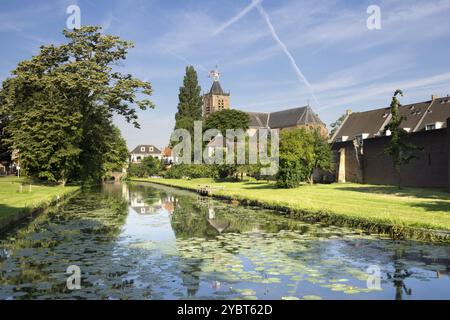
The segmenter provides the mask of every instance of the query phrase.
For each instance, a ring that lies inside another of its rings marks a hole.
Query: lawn
[[[303,212],[314,213],[324,213],[350,219],[379,223],[392,226],[433,229],[450,231],[450,194],[444,190],[413,188],[405,188],[399,189],[394,186],[387,186],[352,184],[330,184],[304,185],[294,189],[277,189],[273,183],[261,182],[223,182],[217,183],[210,179],[194,179],[190,180],[178,179],[138,179],[157,183],[193,189],[197,189],[198,185],[207,185],[220,188],[214,189],[213,194],[234,198],[238,200],[253,200],[266,205],[276,207],[289,208]]]
[[[23,180],[16,177],[0,177],[0,227],[4,227],[5,224],[19,214],[25,211],[28,212],[33,209],[48,204],[58,196],[66,195],[78,189],[80,187],[72,186],[61,187],[61,186],[31,185],[31,192],[30,189],[30,185]],[[22,182],[23,184],[22,190],[21,188]]]

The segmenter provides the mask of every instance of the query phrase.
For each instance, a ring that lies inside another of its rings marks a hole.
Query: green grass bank
[[[219,198],[237,200],[244,204],[258,205],[267,208],[285,211],[293,216],[306,221],[322,222],[335,225],[356,227],[371,232],[388,234],[397,239],[407,238],[437,242],[450,242],[450,194],[443,190],[415,188],[406,188],[399,189],[394,186],[366,185],[354,184],[304,185],[294,189],[279,189],[272,183],[251,181],[245,182],[216,182],[211,179],[150,179],[131,179],[131,181],[140,181],[156,183],[191,190],[197,190],[199,186],[209,185],[213,188],[212,195]]]
[[[38,212],[44,209],[60,198],[63,198],[79,190],[81,188],[77,186],[55,186],[35,184],[31,183],[31,188],[29,183],[20,178],[14,177],[0,177],[0,231],[3,231],[12,225],[25,217]]]

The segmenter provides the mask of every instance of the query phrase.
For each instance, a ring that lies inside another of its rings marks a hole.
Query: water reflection
[[[136,184],[109,184],[100,189],[87,190],[67,203],[54,208],[8,234],[0,241],[0,299],[7,299],[94,299],[172,299],[195,298],[203,299],[232,298],[254,299],[259,298],[278,299],[282,298],[383,299],[412,299],[417,298],[450,299],[450,246],[435,246],[406,241],[393,241],[352,229],[305,223],[291,219],[283,214],[214,200],[171,188]],[[82,273],[82,290],[69,291],[66,287],[66,267],[72,264],[80,266]],[[368,274],[366,268],[375,265],[381,270],[381,290],[367,287]]]

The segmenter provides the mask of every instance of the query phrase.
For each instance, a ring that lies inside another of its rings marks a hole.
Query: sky
[[[29,58],[39,52],[40,45],[65,42],[62,32],[69,16],[66,12],[68,5],[78,5],[81,9],[81,25],[101,25],[105,33],[113,34],[134,42],[135,46],[118,68],[152,84],[154,92],[151,98],[156,108],[138,112],[141,129],[136,129],[116,116],[114,121],[121,129],[130,150],[139,144],[152,144],[158,147],[166,146],[173,128],[179,90],[187,64],[196,68],[203,93],[210,89],[212,81],[208,76],[208,72],[218,66],[222,88],[231,93],[231,108],[247,111],[270,112],[309,104],[327,125],[333,122],[349,108],[355,112],[389,106],[392,93],[399,87],[406,94],[401,100],[403,104],[429,100],[432,94],[445,97],[450,92],[450,0],[391,0],[387,1],[343,0],[147,0],[48,0],[44,1],[22,0],[0,0],[0,81],[8,77],[19,61]],[[380,29],[368,29],[367,22],[373,11],[367,12],[371,4],[380,8]]]

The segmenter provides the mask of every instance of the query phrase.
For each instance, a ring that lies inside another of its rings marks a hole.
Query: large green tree
[[[108,133],[107,146],[109,151],[105,152],[105,156],[106,158],[104,162],[103,171],[104,172],[122,171],[126,164],[129,156],[129,154],[125,139],[123,138],[119,129],[115,125]]]
[[[140,80],[131,75],[118,72],[114,67],[119,62],[125,59],[128,51],[134,45],[115,36],[102,34],[97,26],[86,26],[79,29],[62,32],[69,42],[57,46],[55,45],[42,46],[40,52],[29,60],[22,61],[12,73],[12,77],[5,80],[0,93],[0,115],[7,116],[8,120],[5,130],[10,136],[8,140],[10,149],[18,149],[21,167],[31,176],[64,183],[68,179],[88,181],[98,181],[109,168],[107,164],[123,156],[123,142],[118,131],[112,124],[113,115],[121,116],[138,128],[136,108],[143,110],[154,107],[151,101],[146,98],[152,94],[151,84]],[[121,150],[114,150],[115,146]]]
[[[235,130],[242,129],[244,133],[249,127],[250,120],[248,113],[233,109],[227,109],[218,111],[211,114],[204,120],[204,130],[213,129],[219,130],[224,138],[225,143],[226,130]],[[231,177],[238,178],[238,173],[241,173],[241,179],[244,173],[248,173],[251,167],[247,164],[237,164],[237,155],[238,151],[236,142],[235,141],[234,156],[235,164],[223,164],[217,166],[217,177],[222,179],[224,178]],[[246,148],[246,154],[248,154],[248,138],[244,141]],[[224,157],[227,157],[226,153],[224,153]]]
[[[250,119],[248,114],[244,112],[238,110],[232,109],[226,109],[220,111],[214,112],[207,117],[204,122],[204,129],[218,129],[222,134],[225,138],[227,129],[241,129],[245,131],[249,128]]]
[[[398,89],[394,92],[390,106],[391,118],[390,122],[384,129],[384,135],[389,129],[390,133],[390,139],[385,148],[385,152],[391,156],[394,168],[397,173],[398,179],[398,187],[401,188],[401,167],[409,163],[412,159],[416,158],[415,153],[419,148],[411,143],[407,142],[408,134],[401,126],[402,122],[407,118],[399,114],[399,108],[401,105],[397,97],[398,95],[403,96],[402,90]]]

